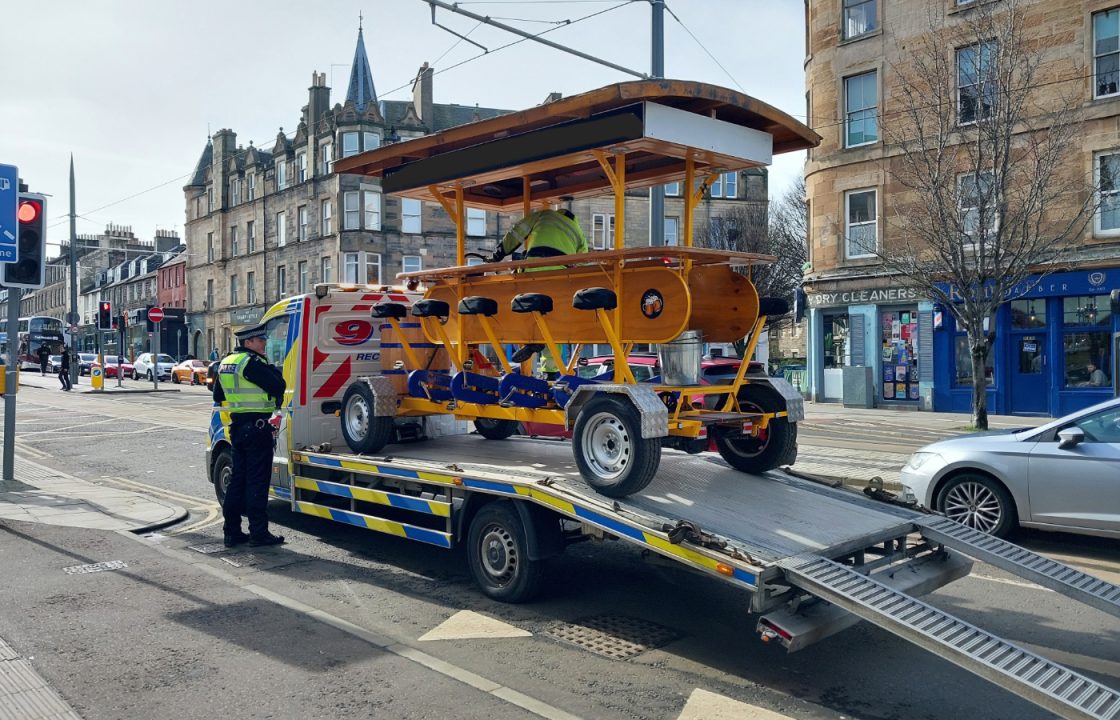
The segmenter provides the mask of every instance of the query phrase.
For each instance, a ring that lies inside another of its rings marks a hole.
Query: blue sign
[[[15,166],[0,164],[0,263],[9,263],[17,261],[18,220],[17,215],[18,209],[19,189],[18,168]]]

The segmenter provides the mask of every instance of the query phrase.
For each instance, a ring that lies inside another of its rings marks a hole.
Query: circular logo
[[[92,376],[95,377],[100,377],[102,374],[102,370],[99,368],[93,368],[92,371]]]
[[[1095,286],[1099,286],[1104,284],[1106,277],[1104,272],[1098,272],[1094,272],[1089,275],[1088,278],[1090,284]]]
[[[649,319],[655,319],[663,312],[664,306],[664,300],[662,295],[657,289],[649,289],[642,294],[641,301],[641,310],[643,315]]]

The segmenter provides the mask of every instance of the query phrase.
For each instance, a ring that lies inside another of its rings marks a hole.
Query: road
[[[450,674],[462,668],[542,703],[541,715],[607,718],[714,718],[719,703],[732,703],[733,717],[766,718],[765,710],[790,718],[939,719],[978,716],[1023,720],[1050,717],[1047,713],[866,623],[791,656],[759,641],[741,593],[717,581],[646,561],[636,550],[618,543],[582,543],[553,562],[543,599],[522,607],[488,602],[472,585],[461,555],[289,512],[273,503],[274,530],[289,537],[287,546],[254,553],[241,568],[208,556],[201,561],[238,579],[435,657]],[[189,548],[220,540],[220,521],[202,461],[210,399],[204,389],[183,387],[180,392],[107,396],[60,392],[45,388],[21,388],[17,448],[27,458],[83,478],[169,498],[191,509],[191,518],[148,541],[171,553],[190,554]],[[1115,619],[979,563],[972,575],[930,596],[933,604],[1114,687],[1120,687],[1120,636]],[[1114,582],[1120,582],[1116,541],[1024,532],[1016,540]],[[630,623],[647,646],[609,648],[623,657],[607,657],[578,645],[594,626]],[[852,443],[853,433],[826,422],[815,428],[811,420],[802,432],[802,444],[826,452],[830,433],[836,443]],[[904,453],[929,439],[904,432],[890,440],[891,451]],[[530,717],[516,702],[488,711],[491,717]],[[289,628],[281,622],[271,636],[282,646]],[[501,624],[478,630],[477,618],[465,610]],[[501,638],[490,634],[516,631],[524,637]],[[95,653],[87,661],[92,665],[108,661]],[[445,639],[421,639],[435,630]]]

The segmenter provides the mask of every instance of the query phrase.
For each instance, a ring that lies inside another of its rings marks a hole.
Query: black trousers
[[[241,422],[232,424],[230,431],[231,443],[233,448],[231,477],[223,506],[224,532],[232,535],[241,531],[241,516],[247,516],[250,536],[261,537],[268,533],[267,502],[273,455],[273,437],[271,427],[258,428],[253,422]]]
[[[61,369],[58,376],[63,390],[70,390],[72,386],[69,369]]]

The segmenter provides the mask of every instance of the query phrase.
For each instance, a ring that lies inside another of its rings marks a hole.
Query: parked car
[[[172,370],[176,363],[170,355],[160,353],[157,361],[153,353],[143,353],[137,357],[132,374],[133,379],[143,379],[153,380],[153,373],[157,373],[161,380],[170,379]]]
[[[174,366],[171,373],[171,381],[176,384],[185,383],[192,385],[208,385],[211,383],[208,372],[208,365],[203,361],[195,359],[187,359]]]
[[[97,361],[97,355],[92,353],[79,353],[79,371],[80,375],[90,375],[92,365]]]
[[[54,373],[60,372],[61,366],[61,355],[50,355],[48,361],[48,371]]]
[[[974,529],[1004,538],[1018,526],[1120,538],[1120,398],[1109,400],[1035,428],[971,434],[932,443],[913,454],[901,474],[902,499],[942,512],[949,518]]]
[[[113,355],[108,355],[104,357],[105,364],[103,373],[103,377],[107,378],[111,377],[116,378],[119,366],[122,379],[132,376],[134,372],[134,366],[124,358]],[[91,368],[102,367],[96,362],[96,357],[91,364]],[[118,358],[121,363],[118,365]]]

